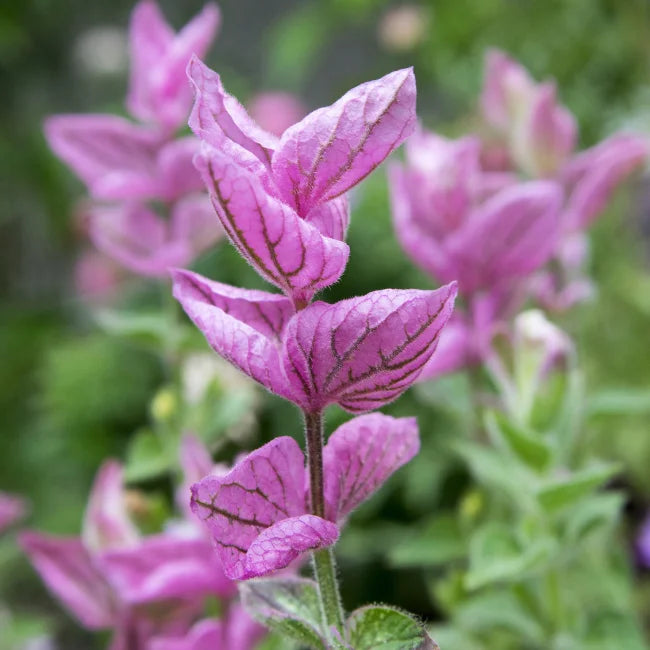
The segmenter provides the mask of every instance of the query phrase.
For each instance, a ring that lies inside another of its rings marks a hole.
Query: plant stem
[[[318,587],[322,615],[326,630],[334,626],[342,636],[343,632],[344,617],[336,574],[335,562],[332,550],[328,548],[315,551],[312,555],[314,572]],[[310,513],[325,519],[324,479],[323,470],[323,419],[321,411],[313,412],[304,412],[310,488]]]

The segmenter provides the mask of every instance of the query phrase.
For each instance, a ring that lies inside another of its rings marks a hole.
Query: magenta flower
[[[467,296],[483,289],[493,290],[498,286],[528,275],[548,261],[554,252],[558,235],[562,193],[559,184],[547,181],[512,184],[511,176],[481,171],[479,163],[479,145],[474,139],[466,138],[455,142],[421,131],[408,142],[406,167],[395,165],[390,169],[390,187],[396,231],[403,246],[416,263],[440,281],[447,282],[457,278],[461,294]]]
[[[227,234],[240,253],[264,278],[284,291],[299,306],[306,305],[317,291],[335,282],[343,271],[350,251],[343,242],[349,219],[348,208],[344,193],[364,178],[410,135],[415,125],[415,80],[411,70],[401,70],[354,88],[332,105],[315,111],[285,131],[280,139],[257,126],[239,103],[223,89],[219,75],[194,58],[187,69],[195,90],[195,103],[189,122],[192,130],[206,143],[196,163],[208,188],[217,213]]]
[[[265,629],[251,619],[241,606],[235,605],[229,609],[227,616],[224,620],[205,620],[198,623],[184,636],[177,636],[157,637],[151,640],[145,650],[252,650],[265,634]]]
[[[30,532],[22,533],[20,543],[49,589],[84,626],[90,629],[115,629],[113,648],[117,650],[133,633],[147,637],[157,632],[178,632],[201,611],[203,600],[208,595],[230,598],[236,588],[225,576],[209,540],[200,527],[189,521],[181,525],[171,526],[163,533],[143,538],[131,520],[126,508],[121,465],[110,460],[100,468],[89,498],[81,537],[61,538]],[[159,620],[162,611],[165,624],[161,629]]]
[[[141,275],[157,277],[165,276],[167,267],[188,264],[199,254],[214,244],[222,232],[203,190],[203,182],[193,163],[200,144],[195,137],[174,138],[174,132],[187,117],[192,99],[191,89],[186,78],[185,69],[193,51],[203,55],[211,41],[220,18],[216,5],[209,5],[176,36],[166,24],[156,4],[150,0],[142,0],[134,10],[130,32],[130,47],[132,58],[132,74],[127,104],[133,116],[146,124],[138,123],[113,115],[60,115],[49,118],[45,124],[45,133],[52,150],[85,182],[92,199],[115,202],[110,205],[95,205],[89,209],[90,235],[97,248],[128,269]],[[166,216],[162,216],[146,205],[147,200],[164,204]]]
[[[28,507],[26,500],[18,496],[6,493],[0,492],[0,535],[15,523],[21,520],[27,515]]]
[[[333,402],[352,412],[362,412],[374,409],[395,399],[411,385],[435,350],[440,332],[451,314],[456,293],[455,285],[448,285],[436,291],[385,290],[333,304],[315,302],[296,314],[290,300],[280,295],[237,288],[211,281],[191,272],[178,270],[173,273],[175,296],[214,350],[269,390],[297,404],[306,411],[316,412]]]
[[[287,566],[304,552],[333,545],[339,535],[339,528],[349,513],[372,494],[390,475],[414,456],[420,448],[415,418],[398,419],[376,413],[358,417],[341,426],[333,433],[323,451],[324,492],[326,505],[326,519],[309,514],[307,480],[303,454],[296,442],[288,437],[277,438],[247,456],[223,477],[208,476],[192,487],[192,509],[212,534],[226,576],[232,579],[247,579],[268,574]]]

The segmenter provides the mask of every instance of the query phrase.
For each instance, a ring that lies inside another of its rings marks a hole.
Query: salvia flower
[[[227,475],[206,477],[192,487],[192,509],[212,534],[226,576],[232,579],[247,579],[265,575],[286,567],[304,552],[332,545],[338,539],[340,526],[349,513],[372,494],[390,475],[414,456],[420,448],[415,418],[396,418],[376,413],[355,418],[338,428],[331,436],[323,452],[324,489],[326,505],[326,519],[310,514],[304,454],[293,438],[278,437],[245,457]]]
[[[130,26],[131,78],[127,106],[137,122],[115,115],[61,115],[50,117],[45,124],[45,133],[52,150],[83,180],[94,202],[87,210],[89,237],[99,250],[132,272],[145,276],[166,277],[167,267],[189,264],[198,254],[212,245],[221,234],[199,175],[192,162],[200,143],[193,137],[175,137],[175,132],[187,118],[193,96],[185,75],[185,69],[193,52],[205,53],[220,21],[216,5],[209,5],[176,36],[166,23],[154,1],[144,0],[135,7]],[[165,207],[164,211],[149,206],[153,200]]]
[[[114,461],[108,461],[100,468],[90,495],[81,537],[61,538],[34,532],[24,532],[20,539],[22,546],[49,589],[87,629],[114,629],[113,649],[118,650],[132,635],[140,639],[142,644],[154,635],[160,634],[177,636],[185,633],[192,622],[202,613],[204,599],[208,596],[231,599],[237,589],[225,575],[208,537],[192,516],[170,522],[162,533],[143,537],[129,515],[121,465]],[[187,481],[209,472],[212,468],[203,460],[207,454],[204,449],[196,452],[198,442],[189,438],[182,441],[185,452],[181,459]],[[189,489],[184,500],[189,501]]]

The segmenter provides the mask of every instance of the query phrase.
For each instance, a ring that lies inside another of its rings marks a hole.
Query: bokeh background
[[[144,340],[105,332],[74,289],[73,273],[82,241],[74,217],[84,188],[48,150],[41,129],[48,114],[72,112],[123,112],[127,69],[126,32],[132,1],[2,0],[0,12],[0,489],[26,494],[33,504],[29,525],[54,533],[76,533],[94,472],[106,455],[133,459],[133,435],[146,429],[164,407],[165,367]],[[453,136],[473,127],[485,48],[501,47],[527,66],[537,79],[556,77],[561,99],[577,116],[582,148],[624,126],[650,135],[650,4],[645,0],[449,0],[401,3],[378,0],[221,0],[222,28],[206,62],[221,73],[227,88],[244,102],[262,89],[295,92],[309,109],[332,102],[348,88],[397,68],[414,65],[418,84],[418,113],[428,127]],[[589,391],[591,416],[585,443],[596,455],[621,461],[618,485],[626,490],[625,544],[631,549],[636,529],[650,504],[650,183],[641,180],[630,191],[621,193],[593,231],[592,273],[599,288],[597,299],[573,311],[560,323],[576,340]],[[355,517],[339,548],[344,598],[349,608],[371,600],[393,602],[431,621],[441,617],[430,595],[433,574],[402,566],[388,555],[389,546],[433,512],[460,504],[470,481],[465,471],[444,452],[444,441],[461,425],[452,411],[464,406],[454,399],[454,380],[412,390],[387,410],[400,415],[418,414],[423,440],[423,454]],[[355,194],[349,242],[353,252],[345,276],[324,298],[330,300],[388,287],[431,287],[431,281],[415,269],[397,245],[391,227],[384,171],[379,169]],[[299,414],[280,400],[227,379],[216,389],[212,436],[224,438],[218,453],[224,460],[276,435],[300,435]],[[13,629],[53,631],[65,649],[101,647],[101,642],[82,632],[48,595],[15,546],[5,539],[0,546],[0,599],[14,612]],[[250,288],[263,284],[224,242],[201,259],[196,267],[210,277]],[[200,0],[160,0],[161,9],[176,28],[182,25],[202,7]],[[159,304],[159,289],[134,278],[126,280],[125,304]],[[650,626],[650,579],[638,567],[634,577],[639,610]],[[164,477],[136,464],[131,476],[163,494],[168,487]],[[1,630],[7,622],[0,611],[0,649],[12,648]],[[344,417],[336,410],[329,413],[328,430]]]

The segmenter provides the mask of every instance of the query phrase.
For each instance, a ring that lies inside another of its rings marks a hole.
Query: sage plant
[[[314,111],[277,137],[261,129],[223,86],[219,76],[194,57],[187,70],[196,93],[189,124],[203,144],[195,162],[207,186],[213,206],[230,241],[259,274],[285,295],[228,286],[182,270],[174,271],[174,294],[214,350],[270,391],[297,405],[304,415],[307,460],[293,439],[281,436],[245,457],[225,476],[209,476],[192,487],[192,509],[212,534],[226,577],[243,580],[273,574],[311,550],[316,583],[293,578],[255,583],[241,591],[252,616],[313,647],[369,648],[379,640],[405,642],[402,647],[433,648],[433,643],[416,621],[395,610],[376,608],[358,610],[347,620],[342,608],[332,550],[346,516],[390,475],[416,453],[419,445],[415,420],[375,414],[359,416],[338,429],[324,446],[323,412],[332,403],[354,413],[366,413],[395,399],[414,382],[435,351],[441,330],[451,315],[456,289],[453,283],[435,291],[383,290],[331,304],[312,300],[318,291],[336,282],[343,272],[350,252],[344,240],[350,215],[345,192],[362,180],[411,134],[415,125],[415,80],[411,70],[400,70],[352,89],[331,106]]]

